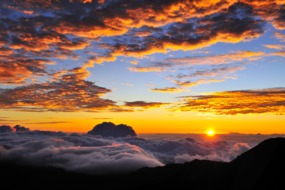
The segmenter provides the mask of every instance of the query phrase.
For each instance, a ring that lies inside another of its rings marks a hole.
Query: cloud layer
[[[245,142],[240,142],[233,140],[232,142],[220,141],[204,141],[197,139],[195,140],[191,138],[181,139],[156,138],[156,139],[136,137],[120,138],[103,138],[99,136],[72,134],[67,134],[60,132],[38,131],[18,130],[14,132],[5,130],[8,126],[0,126],[0,160],[9,160],[31,165],[46,166],[52,166],[64,168],[68,170],[94,174],[107,174],[133,171],[143,167],[152,167],[161,166],[170,163],[182,163],[191,161],[195,159],[207,159],[219,161],[230,161],[243,152],[249,149],[254,144],[249,144]]]

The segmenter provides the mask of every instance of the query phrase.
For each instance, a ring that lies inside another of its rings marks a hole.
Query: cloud
[[[227,79],[235,79],[236,77],[237,76],[233,75],[236,71],[242,70],[245,68],[241,65],[237,65],[221,64],[220,65],[216,65],[202,69],[197,70],[190,69],[183,73],[168,76],[167,79],[176,85],[176,87],[154,88],[150,90],[155,92],[170,93],[178,93],[184,91],[185,91],[185,89],[189,88],[203,84],[207,84],[219,82],[222,82]]]
[[[150,90],[154,92],[167,93],[179,93],[184,90],[178,87],[166,87],[164,88],[154,88]]]
[[[40,51],[47,51],[56,55],[58,51],[71,50],[71,51],[84,49],[92,45],[93,40],[99,40],[103,37],[118,38],[114,41],[106,42],[102,41],[110,50],[105,57],[102,55],[96,59],[99,63],[105,60],[114,60],[118,55],[129,56],[141,56],[161,52],[166,52],[170,50],[191,50],[204,47],[209,46],[218,42],[234,43],[259,37],[263,32],[263,22],[259,17],[269,21],[272,16],[265,10],[272,6],[274,11],[274,25],[281,27],[283,16],[282,8],[279,8],[283,1],[268,1],[264,2],[243,0],[239,1],[214,0],[210,1],[202,0],[197,0],[189,2],[185,0],[156,2],[157,1],[142,2],[137,0],[131,3],[127,1],[123,0],[112,2],[84,0],[66,1],[46,1],[42,0],[36,1],[32,0],[18,1],[12,1],[4,0],[1,7],[6,13],[1,21],[1,32],[2,36],[1,43],[12,47],[13,51],[20,50],[25,50],[24,54],[36,54]],[[114,43],[119,39],[129,43]],[[41,58],[45,58],[44,53]],[[139,41],[141,45],[136,44]]]
[[[190,19],[183,22],[175,22],[171,24],[166,28],[160,32],[156,32],[155,34],[140,38],[134,37],[126,41],[125,38],[117,39],[117,43],[109,47],[110,51],[109,56],[112,57],[123,56],[140,57],[156,53],[165,53],[169,51],[184,50],[194,50],[210,46],[219,42],[230,43],[237,43],[243,41],[247,41],[251,39],[256,38],[263,34],[263,21],[255,18],[249,5],[240,3],[232,6],[225,12],[197,19],[197,20]],[[136,70],[136,67],[131,67],[130,70]],[[125,35],[126,39],[129,36]]]
[[[214,55],[198,56],[178,58],[170,58],[166,59],[161,62],[153,62],[148,65],[144,66],[140,66],[130,67],[129,70],[136,72],[150,72],[175,71],[179,71],[180,73],[174,75],[170,75],[165,78],[177,86],[173,87],[153,88],[150,90],[154,92],[171,93],[177,93],[181,92],[185,90],[185,88],[189,88],[203,84],[208,84],[218,82],[222,82],[227,79],[234,79],[238,78],[233,74],[236,72],[245,69],[244,64],[251,61],[260,59],[260,58],[271,55],[282,56],[282,52],[278,52],[270,54],[266,54],[262,52],[242,51],[238,52],[224,54]],[[208,65],[203,70],[199,67],[200,65]],[[184,70],[178,70],[182,68]]]
[[[129,70],[133,72],[160,72],[165,71],[168,69],[162,67],[169,67],[168,64],[164,66],[162,66],[162,64],[157,65],[159,66],[151,66],[147,67],[139,66],[133,67],[129,67]]]
[[[285,57],[285,51],[277,51],[279,52],[275,52],[270,55],[272,56],[278,56]]]
[[[257,114],[268,113],[281,115],[285,114],[285,98],[284,100],[285,88],[269,88],[271,89],[252,90],[232,91],[218,92],[206,95],[192,96],[187,97],[183,98],[183,102],[179,105],[174,107],[173,110],[188,111],[201,112],[208,113],[212,113],[220,115],[225,115],[248,114]]]
[[[279,6],[281,7],[276,11],[276,15],[274,21],[272,23],[275,28],[279,30],[285,30],[285,23],[284,25],[285,17],[285,10],[283,6]],[[283,3],[284,5],[284,2]]]
[[[161,166],[171,163],[181,163],[190,161],[197,158],[202,159],[209,159],[223,161],[230,161],[243,152],[253,147],[245,142],[236,142],[236,140],[230,143],[223,141],[197,141],[191,138],[170,140],[166,138],[146,139],[138,137],[120,138],[102,138],[97,136],[73,134],[66,134],[61,132],[39,131],[23,131],[19,133],[13,132],[5,133],[0,133],[0,160],[9,160],[24,164],[42,166],[53,166],[63,168],[67,170],[75,171],[93,174],[111,174],[134,171],[144,167],[152,167]]]
[[[92,119],[99,120],[110,120],[114,118],[104,117],[97,117]]]
[[[210,154],[205,155],[201,155],[195,154],[197,155],[181,154],[177,155],[174,159],[175,159],[175,163],[181,163],[190,162],[196,159],[201,160],[205,160],[222,161],[226,161],[228,162],[236,158],[236,156],[241,154],[245,152],[250,149],[250,146],[246,143],[235,143],[233,146],[228,148],[229,153],[223,152],[214,152]]]
[[[282,50],[285,49],[285,45],[281,44],[265,44],[264,46],[270,49]]]
[[[222,82],[225,80],[223,79],[198,79],[200,80],[192,81],[175,81],[177,85],[183,88],[188,88],[199,85],[203,84],[207,84],[217,82]]]
[[[138,61],[137,60],[133,60],[129,62],[133,65],[137,65],[138,63]]]
[[[6,54],[5,52],[10,52],[9,49],[5,49],[4,52],[2,50],[3,55],[2,56],[0,52],[0,83],[5,84],[15,85],[25,84],[29,78],[30,81],[46,74],[46,64],[52,64],[52,62],[46,59],[32,59],[28,57],[23,56],[23,55],[11,53],[12,54]]]
[[[259,37],[264,34],[265,22],[271,22],[276,29],[284,30],[284,19],[283,0],[268,1],[246,0],[219,0],[142,1],[136,0],[131,2],[124,0],[112,1],[96,0],[51,1],[39,0],[30,0],[16,1],[3,0],[1,2],[0,21],[0,83],[9,86],[9,90],[0,91],[0,104],[2,109],[9,109],[39,111],[72,111],[79,110],[91,111],[104,110],[131,111],[133,110],[119,108],[114,101],[101,98],[101,96],[111,91],[106,88],[100,87],[86,80],[89,75],[86,64],[79,66],[72,66],[62,63],[63,58],[65,62],[77,60],[88,63],[90,68],[93,64],[115,61],[118,56],[139,57],[144,57],[151,54],[164,53],[180,50],[186,51],[199,49],[219,43],[233,43],[245,42]],[[171,58],[158,63],[152,63],[148,65],[134,64],[129,70],[135,72],[161,72],[183,67],[202,64],[207,65],[229,64],[236,61],[241,62],[256,60],[263,56],[262,52],[241,51],[228,54],[197,57]],[[222,77],[207,79],[193,79],[174,82],[175,87],[153,88],[152,91],[161,92],[178,92],[182,86],[187,87],[226,79]],[[60,103],[63,99],[70,100],[71,105]],[[278,32],[275,36],[282,40],[283,33]],[[79,91],[71,93],[72,85]],[[282,52],[277,51],[275,55],[283,56]],[[10,89],[11,85],[16,85],[18,88]],[[33,95],[32,90],[39,93]],[[94,97],[90,96],[95,90]],[[55,67],[50,66],[57,63]],[[12,95],[10,98],[5,95]]]
[[[119,108],[114,101],[101,98],[102,94],[103,95],[112,91],[108,89],[94,84],[95,83],[84,80],[90,73],[84,69],[88,68],[88,64],[80,67],[54,74],[54,81],[28,85],[12,89],[4,89],[0,94],[0,101],[1,109],[10,109],[22,111],[59,111],[63,112],[78,111],[90,111],[107,110],[113,108]]]
[[[214,55],[201,56],[195,57],[174,58],[170,58],[165,61],[167,62],[174,63],[178,63],[190,65],[216,65],[232,63],[232,62],[249,61],[260,59],[265,54],[262,52],[244,51],[241,51],[237,52],[224,54]]]
[[[158,102],[152,102],[138,101],[134,101],[132,102],[125,102],[124,106],[129,107],[142,108],[146,109],[144,108],[155,108],[160,107],[166,105],[168,105],[168,103]]]
[[[104,140],[81,136],[71,136],[64,134],[59,135],[51,133],[49,135],[39,134],[33,134],[37,137],[28,137],[30,133],[27,133],[18,135],[18,140],[23,141],[16,145],[9,144],[12,142],[6,142],[6,147],[11,147],[7,149],[1,146],[0,160],[17,160],[17,162],[33,165],[44,166],[52,166],[64,168],[68,170],[96,174],[110,174],[133,171],[143,167],[148,167],[161,166],[162,164],[151,155],[151,154],[136,146],[125,143],[117,143],[111,140]],[[76,144],[83,144],[86,146],[79,146]],[[85,145],[89,143],[89,147]]]
[[[129,68],[130,71],[139,72],[159,72],[164,71],[175,68],[191,66],[202,65],[220,65],[229,64],[235,62],[241,62],[257,60],[265,56],[265,53],[261,52],[245,51],[240,51],[238,52],[215,55],[197,56],[178,58],[170,58],[166,59],[162,62],[153,62],[148,65],[144,66],[140,66],[132,67]]]
[[[285,40],[285,34],[284,34],[280,32],[275,32],[275,36],[280,42],[284,42]]]
[[[243,66],[237,65],[218,65],[220,66],[213,67],[207,68],[209,69],[201,70],[197,70],[189,74],[181,74],[171,77],[174,77],[178,79],[188,79],[200,77],[201,78],[211,77],[222,76],[229,74],[234,73],[239,70],[243,70],[244,68]]]
[[[43,121],[41,122],[34,122],[24,123],[27,124],[33,124],[48,125],[58,124],[67,123],[73,123],[69,121]]]

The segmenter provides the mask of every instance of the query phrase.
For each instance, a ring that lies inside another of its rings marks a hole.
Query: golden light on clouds
[[[218,92],[206,95],[191,96],[184,98],[184,102],[175,108],[176,109],[182,111],[189,111],[209,113],[213,113],[219,115],[226,115],[249,114],[258,114],[267,113],[281,115],[285,114],[285,88],[273,88],[271,89],[249,90]]]

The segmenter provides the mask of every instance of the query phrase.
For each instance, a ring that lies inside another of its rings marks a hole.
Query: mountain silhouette
[[[65,171],[62,169],[50,167],[40,167],[20,165],[12,162],[0,162],[1,185],[8,188],[15,189],[25,188],[30,189],[52,189],[56,188],[71,189],[90,189],[91,187],[95,189],[99,188],[112,189],[158,189],[169,188],[198,190],[253,190],[266,189],[270,190],[285,189],[285,185],[284,181],[285,177],[285,138],[275,138],[266,140],[250,150],[244,153],[231,162],[228,163],[203,160],[195,160],[191,162],[182,164],[170,164],[162,167],[150,168],[143,168],[132,173],[119,175],[97,176]],[[12,178],[15,182],[11,182]]]
[[[92,130],[88,132],[88,134],[93,135],[99,135],[103,137],[122,137],[133,136],[137,136],[137,135],[133,129],[132,127],[123,124],[115,125],[114,123],[110,122],[103,122],[103,123],[96,125]]]

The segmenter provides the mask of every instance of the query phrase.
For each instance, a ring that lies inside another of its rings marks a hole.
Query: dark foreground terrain
[[[70,172],[58,168],[36,167],[19,165],[15,163],[5,162],[0,162],[1,189],[35,189],[39,190],[44,189],[120,189],[161,189],[165,188],[208,190],[233,190],[238,189],[242,190],[253,189],[266,189],[270,190],[281,189],[285,189],[285,138],[276,138],[264,141],[254,148],[248,151],[229,163],[209,161],[202,161],[196,160],[189,163],[181,164],[173,164],[162,167],[152,168],[144,168],[133,173],[114,176],[95,176]]]

